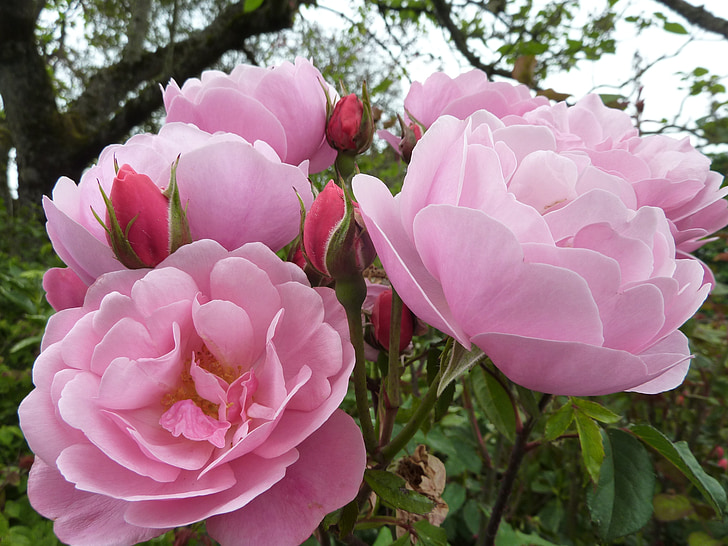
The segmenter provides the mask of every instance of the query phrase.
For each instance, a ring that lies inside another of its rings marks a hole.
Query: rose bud
[[[719,467],[725,471],[728,470],[728,459],[724,458],[722,458],[717,463]]]
[[[364,228],[358,210],[358,205],[347,197],[342,189],[331,180],[317,196],[306,216],[303,228],[303,242],[305,255],[309,263],[323,275],[336,279],[352,276],[362,271],[372,263],[376,254],[368,234]]]
[[[334,107],[327,122],[326,137],[331,147],[340,152],[359,154],[367,150],[372,142],[373,134],[373,122],[370,102],[365,86],[364,91],[364,101],[360,100],[354,93],[340,99]]]
[[[171,183],[167,191],[163,192],[147,175],[138,173],[131,167],[125,164],[117,172],[109,197],[102,192],[107,209],[105,222],[101,222],[105,227],[107,239],[119,261],[126,267],[133,269],[156,266],[180,246],[191,241],[185,214],[180,205],[176,182],[176,165],[172,167]]]
[[[399,152],[405,162],[409,163],[411,158],[412,152],[416,144],[422,136],[423,132],[421,126],[415,122],[406,123],[401,116],[398,116],[400,124],[402,135],[398,145]]]
[[[391,288],[382,292],[376,299],[372,310],[371,319],[376,340],[385,350],[389,350],[390,338],[391,310],[393,294]],[[414,324],[414,316],[406,306],[402,305],[401,321],[400,326],[399,349],[400,354],[408,346],[413,336]]]

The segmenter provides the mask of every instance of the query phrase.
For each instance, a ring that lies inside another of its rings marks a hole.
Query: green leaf
[[[706,533],[701,531],[691,532],[688,538],[688,546],[721,546],[725,544],[722,540],[718,540],[712,537]]]
[[[573,421],[574,417],[574,408],[570,401],[548,417],[545,424],[545,432],[544,439],[551,442],[566,432]]]
[[[605,452],[599,426],[592,418],[577,410],[575,414],[576,427],[581,447],[582,458],[587,471],[591,479],[594,483],[598,483],[600,478],[600,469],[605,458]]]
[[[447,414],[454,397],[456,384],[452,383],[447,386],[437,401],[434,410],[434,421],[437,422],[441,420]]]
[[[359,510],[356,500],[352,501],[343,507],[339,524],[340,538],[343,538],[349,535],[353,530],[358,516]]]
[[[477,403],[497,430],[512,444],[515,440],[515,430],[516,426],[515,411],[512,401],[508,393],[501,383],[489,373],[481,368],[476,368],[471,374],[471,381],[473,389],[473,393]]]
[[[726,492],[718,481],[704,471],[685,442],[673,443],[658,430],[649,425],[635,425],[630,427],[630,431],[668,460],[690,480],[710,504],[718,515],[722,515],[726,505]]]
[[[651,518],[653,509],[652,502],[655,483],[655,477],[649,454],[642,444],[630,434],[618,429],[610,429],[603,434],[605,450],[605,456],[596,490],[588,494],[588,504],[592,519],[595,523],[600,537],[608,542],[641,529]]]
[[[542,413],[537,399],[534,392],[526,388],[516,384],[516,390],[518,393],[518,397],[521,404],[528,414],[533,417],[537,417]]]
[[[245,13],[249,13],[256,10],[263,4],[264,0],[245,0],[243,11]]]
[[[613,424],[618,422],[622,417],[596,402],[584,399],[571,397],[570,402],[577,407],[579,411],[597,421],[608,424]]]
[[[682,495],[666,494],[656,494],[653,500],[654,513],[656,518],[660,521],[666,522],[679,520],[689,516],[695,512],[689,498]]]
[[[680,24],[675,22],[669,22],[665,21],[663,29],[668,32],[683,35],[688,34],[687,30]]]
[[[365,471],[364,480],[381,499],[382,501],[391,506],[411,513],[420,514],[426,514],[432,511],[435,505],[427,497],[406,488],[404,479],[390,472],[379,470],[373,470],[369,469]]]
[[[513,529],[510,525],[503,521],[499,527],[495,542],[496,546],[557,546],[556,544],[548,541],[534,534],[527,534]]]
[[[393,540],[391,532],[388,527],[382,527],[379,532],[375,541],[371,546],[391,546]]]
[[[416,532],[418,539],[416,544],[424,546],[447,546],[447,535],[445,530],[435,526],[425,519],[412,524]]]
[[[402,536],[395,541],[391,543],[391,546],[408,546],[410,543],[410,533],[408,532]]]
[[[482,350],[475,346],[469,351],[457,342],[454,342],[449,361],[442,374],[438,388],[437,395],[440,396],[447,386],[470,370],[475,364],[486,357]]]

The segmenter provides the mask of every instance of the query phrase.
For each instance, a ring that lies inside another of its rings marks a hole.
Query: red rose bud
[[[406,163],[410,162],[412,152],[416,144],[422,136],[423,132],[421,127],[418,123],[413,122],[406,124],[402,117],[398,115],[402,136],[399,145],[399,151],[403,159]]]
[[[170,186],[163,193],[148,176],[136,172],[127,164],[118,169],[113,184],[110,197],[100,188],[106,207],[106,220],[102,221],[94,210],[93,213],[106,230],[107,240],[119,261],[126,267],[133,269],[148,267],[154,267],[182,245],[192,242],[185,213],[181,206],[176,179],[176,171],[177,161],[171,168]]]
[[[386,290],[381,293],[375,301],[371,315],[371,320],[376,340],[385,350],[388,350],[390,341],[391,308],[392,304],[392,290]],[[414,317],[410,310],[403,303],[402,310],[400,327],[399,352],[402,352],[409,344],[412,339],[414,328]]]
[[[356,154],[362,153],[368,149],[372,141],[374,131],[371,108],[368,95],[365,86],[364,91],[364,101],[359,100],[355,94],[351,94],[340,99],[334,107],[328,120],[326,130],[326,137],[329,145],[338,151]]]
[[[348,277],[362,271],[372,263],[376,254],[373,244],[364,227],[358,211],[358,205],[350,200],[341,188],[330,180],[325,188],[318,194],[305,218],[303,229],[303,244],[306,257],[309,263],[323,275],[336,279]]]
[[[135,172],[129,165],[123,165],[118,171],[113,183],[110,198],[112,208],[107,207],[106,224],[108,228],[107,239],[122,263],[127,267],[133,268],[146,267],[154,267],[169,255],[169,201],[149,177]],[[134,255],[130,255],[124,241],[119,239],[120,234],[127,240]],[[116,233],[114,227],[117,222],[121,233]]]

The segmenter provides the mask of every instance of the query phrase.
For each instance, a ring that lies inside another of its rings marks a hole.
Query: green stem
[[[517,433],[508,466],[502,479],[497,498],[486,527],[485,532],[478,537],[477,545],[494,546],[498,529],[503,516],[521,464],[526,451],[527,440],[541,414],[530,415]],[[538,404],[539,412],[543,410],[553,396],[545,393]]]
[[[383,447],[389,440],[393,430],[396,415],[401,405],[400,386],[401,366],[400,368],[399,350],[402,308],[402,300],[392,288],[392,297],[390,315],[390,320],[388,356],[388,369],[383,400],[383,415],[381,419],[381,425],[379,445]]]
[[[353,374],[354,389],[357,411],[367,452],[373,454],[377,448],[376,436],[370,413],[370,406],[367,387],[366,364],[364,352],[363,328],[361,314],[361,308],[366,292],[366,285],[362,276],[349,279],[337,279],[336,284],[336,295],[346,312],[351,342],[355,351],[355,364]]]
[[[425,396],[411,418],[401,431],[385,446],[381,450],[383,461],[387,463],[394,459],[398,452],[403,449],[416,433],[437,402],[437,387],[440,381],[441,374],[439,370],[429,387]]]

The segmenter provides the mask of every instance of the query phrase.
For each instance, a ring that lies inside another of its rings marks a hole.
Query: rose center
[[[175,390],[164,395],[160,402],[166,411],[181,400],[190,400],[201,409],[204,414],[217,419],[219,414],[219,404],[204,397],[199,393],[197,383],[192,373],[193,362],[200,368],[216,376],[229,385],[242,375],[241,366],[234,367],[222,365],[217,359],[204,344],[201,349],[194,352],[194,357],[186,361],[180,375],[180,384]]]

